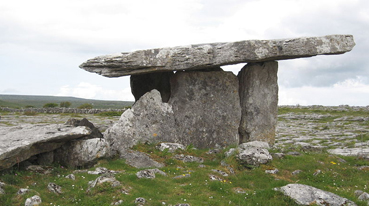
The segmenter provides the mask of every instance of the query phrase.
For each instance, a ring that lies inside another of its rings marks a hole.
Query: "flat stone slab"
[[[89,135],[92,131],[88,128],[83,126],[77,127],[59,124],[53,124],[51,125],[26,125],[10,127],[0,127],[0,170],[2,170],[10,167],[29,158],[34,155],[46,152],[49,152],[61,146],[67,141]]]
[[[160,48],[144,50],[140,50],[132,52],[124,52],[116,54],[96,57],[89,60],[80,65],[80,68],[108,77],[116,77],[135,74],[141,74],[161,71],[194,70],[205,69],[210,67],[252,62],[259,62],[275,60],[280,60],[309,57],[320,55],[342,54],[351,51],[355,44],[354,40],[352,35],[329,35],[320,37],[308,37],[288,39],[272,40],[249,40],[233,42],[201,44],[166,48]]]

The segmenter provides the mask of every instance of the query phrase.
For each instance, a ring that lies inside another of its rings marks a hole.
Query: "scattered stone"
[[[236,153],[236,149],[234,148],[230,148],[229,150],[225,152],[225,156],[228,157],[229,157],[234,154]]]
[[[302,155],[301,154],[301,153],[293,151],[289,152],[287,152],[287,155],[298,156]]]
[[[17,195],[23,195],[29,192],[30,190],[26,188],[22,188],[18,190]]]
[[[147,170],[142,170],[136,173],[136,176],[140,179],[142,178],[153,179],[155,178],[155,174],[158,173],[164,176],[166,176],[168,175],[164,172],[158,169],[145,169]]]
[[[201,164],[197,167],[201,168],[205,168],[207,166],[202,164]]]
[[[190,204],[186,203],[181,203],[179,204],[174,205],[176,206],[190,206]]]
[[[141,74],[164,71],[185,70],[194,70],[205,69],[210,67],[247,62],[258,62],[308,57],[324,54],[341,54],[350,51],[355,45],[352,35],[329,35],[329,36],[288,39],[274,40],[249,40],[234,42],[202,44],[168,48],[161,48],[135,51],[130,53],[124,52],[118,54],[101,56],[90,59],[80,65],[80,68],[108,77],[116,77],[135,74]]]
[[[110,149],[108,142],[104,139],[96,138],[92,138],[94,139],[81,140],[68,142],[60,148],[55,151],[55,161],[70,168],[83,167],[88,167],[93,165],[100,159],[108,156]]]
[[[209,174],[209,179],[213,181],[223,181],[223,179],[215,175]]]
[[[60,194],[62,194],[62,190],[61,186],[57,185],[54,183],[49,183],[47,187],[49,191],[59,195]]]
[[[315,176],[319,175],[322,171],[318,169],[319,170],[316,170],[313,174],[313,176]]]
[[[6,184],[2,182],[0,182],[0,194],[6,194],[4,189],[3,186],[4,188]]]
[[[191,162],[203,163],[204,161],[205,160],[201,157],[197,157],[189,155],[180,154],[176,154],[174,157],[175,159],[183,161],[184,163]]]
[[[247,192],[242,188],[238,187],[234,187],[236,188],[233,188],[233,191],[236,193],[240,194],[244,194]]]
[[[332,149],[326,150],[331,154],[346,156],[356,156],[360,153],[369,153],[369,148],[344,148],[342,149],[338,148],[336,149]]]
[[[29,171],[40,173],[45,173],[45,168],[43,166],[39,165],[30,165],[26,167],[26,170]]]
[[[357,168],[360,170],[369,171],[369,166],[361,166]]]
[[[161,143],[156,147],[161,151],[165,151],[163,150],[168,149],[168,152],[174,152],[178,149],[184,150],[186,149],[184,145],[177,143]]]
[[[217,148],[215,149],[211,149],[206,153],[209,154],[217,154],[221,152],[221,150]]]
[[[67,125],[54,124],[50,125],[26,125],[10,127],[0,127],[0,170],[6,169],[35,155],[52,151],[62,146],[65,142],[89,135],[92,131],[88,128],[84,127],[72,127]]]
[[[116,179],[113,174],[105,174],[100,176],[93,181],[89,181],[88,186],[88,188],[86,192],[90,192],[92,188],[93,188],[98,185],[100,185],[106,182],[110,183],[111,185],[111,187],[117,187],[121,185],[121,183],[117,180]]]
[[[119,200],[119,201],[111,203],[111,205],[119,205],[123,204],[123,200]]]
[[[226,172],[216,169],[212,169],[211,171],[215,172],[223,176],[229,176]]]
[[[139,197],[135,199],[135,204],[144,205],[146,202],[145,198]]]
[[[294,200],[297,204],[304,205],[310,205],[314,204],[323,205],[327,205],[348,206],[355,206],[357,205],[353,202],[345,198],[343,198],[335,194],[315,188],[307,185],[299,184],[289,184],[287,185],[277,189]]]
[[[76,178],[74,174],[70,174],[66,176],[65,177],[65,178],[75,180]]]
[[[25,202],[25,206],[39,206],[42,202],[41,198],[39,196],[35,195],[33,197],[29,198],[27,198]]]
[[[296,170],[292,172],[292,175],[297,175],[303,171],[301,170]]]
[[[82,170],[79,172],[87,172],[89,174],[99,175],[102,174],[117,174],[122,172],[120,171],[108,170],[107,168],[103,167],[98,167],[94,170],[96,171],[90,171]],[[76,172],[77,171],[73,172],[76,173]],[[79,173],[78,171],[77,173]]]
[[[369,194],[360,190],[356,190],[355,192],[355,196],[358,197],[359,200],[364,201],[368,201],[369,199]]]
[[[240,149],[239,153],[237,157],[239,162],[243,165],[247,167],[252,166],[258,166],[261,164],[265,164],[270,161],[272,160],[272,156],[270,155],[268,150],[264,148],[252,146],[254,144],[249,144],[245,143],[240,145],[242,147],[238,148]]]
[[[360,152],[357,154],[357,158],[360,159],[365,160],[369,160],[369,152]]]
[[[263,141],[250,141],[252,142],[248,142],[240,144],[238,147],[243,150],[250,147],[255,147],[267,149],[270,149],[270,147],[268,143]]]
[[[275,140],[275,132],[277,120],[278,102],[278,84],[277,79],[278,63],[274,61],[249,63],[242,68],[238,75],[240,87],[240,97],[242,112],[242,116],[239,128],[240,138],[240,143],[258,140],[266,142],[272,145]]]
[[[160,168],[166,166],[162,163],[160,163],[152,159],[146,154],[142,152],[130,150],[126,150],[124,153],[121,149],[122,152],[120,156],[120,158],[124,159],[127,161],[125,163],[133,167],[138,168],[150,168],[154,167],[156,168]]]
[[[283,159],[285,155],[284,153],[273,153],[272,156],[274,158]]]
[[[273,169],[275,170],[265,170],[265,173],[270,174],[276,174],[280,171],[277,169]]]

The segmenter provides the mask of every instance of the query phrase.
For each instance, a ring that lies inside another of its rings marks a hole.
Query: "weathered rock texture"
[[[243,67],[238,75],[240,87],[240,102],[242,109],[242,117],[239,128],[240,138],[240,143],[257,140],[268,142],[270,144],[274,143],[276,123],[277,123],[278,99],[278,84],[277,79],[278,63],[275,61],[268,61],[270,62],[250,63]]]
[[[168,101],[170,97],[170,78],[173,74],[173,72],[158,72],[156,73],[145,74],[135,75],[131,75],[130,80],[131,89],[132,93],[134,96],[136,101],[142,96],[146,93],[149,92],[154,89],[158,90],[160,92],[161,96],[163,102],[168,102]]]
[[[138,143],[153,142],[176,142],[175,128],[174,125],[175,122],[172,107],[167,103],[163,103],[160,94],[157,90],[153,90],[144,95],[128,110],[123,113],[119,121],[106,131],[104,134],[105,139],[111,144],[112,155],[125,153],[125,149],[129,148]]]
[[[330,192],[324,191],[307,185],[299,184],[289,184],[280,188],[279,189],[281,192],[295,200],[296,203],[300,205],[310,205],[315,204],[320,205],[349,206],[353,206],[357,205],[353,202],[345,198],[343,198],[337,195]]]
[[[224,146],[237,144],[239,139],[238,130],[239,124],[241,117],[241,110],[238,92],[238,81],[236,76],[232,72],[216,71],[209,72],[177,72],[171,79],[171,97],[168,103],[172,106],[175,118],[175,126],[177,133],[179,143],[186,145],[192,144],[198,148],[212,148],[218,146]]]
[[[75,127],[64,125],[55,124],[53,125],[24,125],[21,127],[4,127],[0,128],[0,170],[8,168],[29,158],[34,155],[52,151],[58,148],[68,141],[89,135],[92,131],[86,127]]]
[[[251,40],[223,43],[216,43],[193,45],[178,47],[141,50],[128,53],[123,52],[118,54],[97,57],[89,60],[80,65],[80,68],[109,77],[116,77],[134,74],[141,74],[162,71],[195,70],[209,67],[250,62],[258,62],[308,57],[325,54],[341,54],[350,51],[355,45],[352,35],[330,35],[328,36],[275,40]]]

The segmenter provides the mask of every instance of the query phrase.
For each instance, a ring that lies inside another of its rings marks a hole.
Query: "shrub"
[[[58,106],[58,104],[54,103],[45,103],[47,104],[43,105],[43,108],[54,108]]]
[[[71,105],[71,103],[67,101],[66,102],[62,102],[60,103],[60,107],[69,108]]]
[[[96,114],[99,116],[109,116],[107,117],[116,116],[121,116],[122,114],[122,112],[114,111],[106,111],[108,112],[103,112]]]
[[[92,109],[93,107],[93,105],[88,103],[86,103],[81,105],[77,108],[80,109]]]
[[[23,114],[27,116],[34,116],[38,114],[34,111],[25,111]]]

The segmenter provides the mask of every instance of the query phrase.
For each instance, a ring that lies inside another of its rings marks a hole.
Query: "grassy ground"
[[[42,205],[110,205],[113,201],[124,200],[123,205],[134,205],[135,198],[142,197],[147,200],[147,205],[157,205],[185,203],[192,205],[296,205],[293,201],[279,192],[272,189],[291,183],[298,183],[310,185],[345,197],[355,202],[359,205],[367,205],[367,203],[358,201],[353,192],[359,189],[368,192],[367,186],[369,177],[368,170],[359,170],[358,166],[367,165],[369,162],[351,157],[340,157],[324,153],[307,153],[301,152],[301,156],[291,156],[287,155],[281,159],[274,159],[271,163],[252,169],[245,168],[238,164],[234,156],[226,158],[222,152],[217,154],[208,154],[206,150],[197,150],[189,149],[182,151],[177,151],[178,154],[188,154],[205,158],[204,167],[199,167],[200,163],[184,163],[173,158],[174,154],[157,150],[154,145],[138,145],[136,149],[149,154],[155,159],[168,165],[160,169],[168,174],[168,176],[156,175],[156,179],[137,179],[136,174],[140,169],[133,168],[125,164],[123,160],[118,159],[112,160],[101,160],[92,170],[98,167],[105,167],[111,170],[121,171],[122,173],[115,175],[121,186],[112,187],[108,184],[99,185],[87,193],[88,181],[95,180],[98,176],[85,173],[75,173],[76,180],[67,179],[66,176],[74,171],[55,164],[50,174],[43,174],[21,170],[16,167],[1,174],[0,180],[8,185],[5,186],[6,195],[0,195],[1,205],[23,205],[27,198],[37,194],[42,198]],[[49,192],[46,187],[51,181],[62,187],[63,193],[59,195]],[[28,188],[32,191],[22,196],[15,193],[21,188]],[[276,174],[267,174],[264,170],[276,168],[280,171]],[[225,177],[211,170],[217,169],[229,173]],[[210,180],[209,174],[215,175],[222,180]],[[231,167],[220,166],[223,159]],[[291,175],[294,170],[303,170],[297,175]],[[317,170],[321,171],[317,176],[313,175]],[[235,174],[230,173],[230,167],[234,170]],[[178,176],[183,176],[183,178],[174,179]],[[121,193],[127,191],[128,194]]]
[[[173,153],[157,150],[154,145],[140,144],[133,149],[149,154],[154,159],[165,164],[165,168],[161,168],[168,176],[157,174],[155,179],[138,179],[135,173],[141,170],[129,166],[121,159],[101,160],[97,165],[87,170],[93,170],[97,167],[103,167],[122,172],[114,176],[122,184],[117,187],[112,187],[108,184],[99,185],[87,193],[88,182],[95,179],[100,175],[92,175],[85,172],[81,173],[75,173],[76,180],[67,179],[66,176],[75,171],[55,164],[50,168],[52,173],[44,174],[22,170],[16,166],[7,171],[0,172],[0,181],[6,183],[5,189],[6,194],[0,196],[0,205],[23,205],[26,199],[38,194],[42,199],[42,205],[108,205],[119,200],[123,200],[123,205],[135,205],[135,198],[142,197],[148,202],[144,205],[175,205],[179,203],[187,203],[193,206],[204,205],[296,205],[295,201],[272,189],[291,183],[299,183],[308,185],[331,192],[349,199],[362,206],[368,204],[358,200],[354,193],[355,189],[368,192],[369,170],[358,170],[360,166],[369,166],[369,162],[355,157],[343,157],[329,154],[325,151],[319,152],[308,152],[302,151],[297,147],[283,148],[283,152],[295,151],[300,152],[299,156],[286,155],[283,159],[274,158],[272,162],[252,169],[246,168],[239,164],[235,156],[225,157],[224,153],[229,147],[216,154],[208,154],[208,150],[196,150],[190,147]],[[330,114],[336,118],[344,116],[359,116],[368,117],[369,113],[364,111],[331,111],[302,108],[286,109],[280,109],[280,115],[292,112],[296,114]],[[204,167],[199,167],[200,163],[184,163],[174,158],[175,154],[191,155],[204,158]],[[51,182],[61,186],[63,193],[58,195],[48,191],[47,185]],[[31,191],[24,195],[15,194],[21,188],[27,188]],[[279,169],[278,174],[267,174],[264,170]],[[211,170],[216,169],[229,173],[225,177]],[[221,180],[210,180],[209,175],[216,175]],[[315,120],[319,122],[328,122],[334,120],[330,117],[323,120]],[[369,129],[368,121],[358,123]],[[297,176],[291,173],[297,170],[302,170]],[[271,153],[282,152],[277,149],[271,149]],[[365,140],[369,139],[367,134],[364,134]],[[222,166],[222,161],[230,166]],[[230,174],[232,169],[236,174]],[[184,178],[173,178],[179,176]]]

